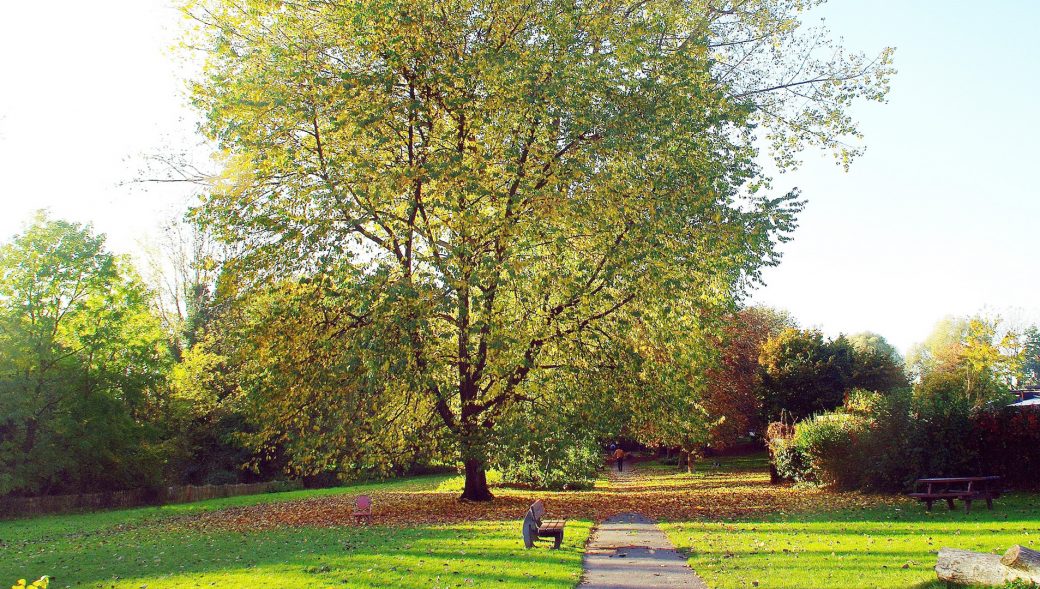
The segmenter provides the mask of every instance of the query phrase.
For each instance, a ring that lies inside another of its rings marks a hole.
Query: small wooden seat
[[[554,538],[554,543],[553,548],[557,549],[561,547],[566,520],[545,520],[539,527],[537,533],[538,537],[549,537]]]
[[[366,495],[360,495],[355,501],[354,515],[356,523],[371,523],[372,511],[372,501],[370,497]]]
[[[965,495],[974,495],[974,493],[969,493],[965,491],[960,491],[956,492],[930,493],[909,493],[908,496],[916,498],[931,498],[935,499],[952,498],[959,498]]]

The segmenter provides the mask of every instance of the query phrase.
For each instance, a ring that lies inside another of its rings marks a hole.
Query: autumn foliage
[[[637,463],[634,472],[619,477],[611,471],[609,482],[600,481],[593,490],[572,492],[546,492],[500,486],[495,487],[496,500],[492,502],[459,502],[456,488],[448,484],[434,489],[372,492],[375,525],[397,526],[519,519],[535,499],[543,499],[552,518],[601,520],[620,513],[637,512],[660,521],[703,519],[721,520],[770,513],[818,510],[821,504],[849,506],[878,504],[899,500],[879,496],[839,493],[823,489],[805,489],[771,485],[763,459],[756,457],[752,459],[737,459],[735,468],[727,466],[692,475],[652,462]],[[181,523],[188,527],[206,529],[258,530],[287,527],[359,525],[353,520],[353,495],[335,495],[295,501],[263,504],[215,511],[185,518]]]
[[[721,418],[711,429],[710,442],[714,448],[723,448],[732,445],[752,432],[763,432],[765,424],[762,418],[762,372],[759,366],[759,356],[763,344],[782,329],[785,319],[779,314],[764,307],[750,307],[739,310],[726,322],[719,342],[720,356],[719,366],[709,371],[707,388],[703,404],[709,415]]]

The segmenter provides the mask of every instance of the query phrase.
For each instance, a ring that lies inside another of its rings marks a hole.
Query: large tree
[[[804,330],[788,327],[764,343],[758,360],[763,368],[764,415],[769,422],[789,419],[797,421],[814,414],[832,410],[842,405],[846,391],[851,387],[853,356],[852,347],[843,336],[835,340],[826,339],[818,329]]]
[[[777,257],[775,246],[791,231],[799,204],[791,194],[772,197],[755,162],[756,124],[764,122],[782,165],[804,144],[823,144],[847,161],[847,138],[857,133],[846,109],[855,98],[883,99],[890,71],[888,50],[872,61],[828,46],[822,33],[801,34],[799,16],[812,2],[777,0],[724,2],[524,0],[361,0],[357,2],[198,0],[185,8],[200,26],[189,44],[206,52],[206,67],[193,86],[194,101],[206,118],[202,129],[219,147],[224,167],[196,215],[222,238],[243,248],[233,270],[255,285],[289,278],[320,279],[327,293],[347,303],[326,333],[363,354],[362,365],[394,383],[384,394],[420,395],[450,433],[466,471],[464,499],[490,499],[484,472],[498,424],[506,411],[536,402],[551,371],[594,371],[612,365],[619,348],[650,355],[659,347],[628,346],[626,335],[639,328],[652,340],[690,316],[707,324]]]

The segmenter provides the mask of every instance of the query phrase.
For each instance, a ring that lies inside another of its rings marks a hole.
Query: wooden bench
[[[562,544],[566,520],[545,520],[539,527],[537,533],[538,537],[553,538],[554,542],[553,549],[559,549]]]
[[[562,544],[566,520],[543,520],[545,513],[545,508],[542,500],[537,500],[528,510],[523,522],[522,530],[524,543],[526,548],[532,548],[537,538],[554,538],[553,548],[558,549]]]
[[[982,476],[980,477],[961,477],[927,478],[918,479],[915,484],[915,490],[909,496],[925,503],[929,512],[934,502],[940,500],[945,500],[950,510],[954,510],[954,501],[958,499],[964,501],[966,514],[970,512],[971,505],[974,500],[986,500],[988,510],[992,508],[992,500],[1000,497],[1001,493],[998,485],[1000,476]],[[926,490],[922,492],[916,491],[921,485],[926,485]]]

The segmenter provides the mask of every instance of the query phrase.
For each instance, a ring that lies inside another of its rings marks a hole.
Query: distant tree
[[[1021,385],[1026,386],[1040,386],[1040,326],[1033,325],[1026,329],[1023,334],[1023,353],[1022,376]]]
[[[765,342],[759,360],[764,370],[763,382],[765,395],[764,404],[765,417],[770,421],[776,421],[784,417],[799,420],[819,412],[832,410],[842,405],[845,393],[851,382],[853,359],[852,347],[844,336],[832,341],[827,341],[819,330],[803,330],[788,328]]]
[[[162,389],[169,358],[160,326],[148,307],[149,294],[128,263],[104,250],[104,237],[93,233],[90,227],[47,218],[40,212],[26,230],[0,249],[0,417],[1,492],[49,492],[60,483],[63,491],[106,488],[134,483],[156,482],[160,457],[150,432],[163,404]]]
[[[214,318],[214,291],[221,263],[229,254],[209,235],[196,224],[179,219],[166,219],[152,238],[144,244],[145,277],[153,297],[153,305],[170,338],[170,345],[175,357],[179,360],[184,352],[201,340],[207,323]]]
[[[717,352],[711,349],[709,335],[715,330],[693,316],[678,318],[659,317],[657,321],[670,323],[655,328],[633,330],[629,355],[633,362],[632,366],[620,366],[612,386],[607,387],[619,401],[620,410],[626,417],[624,428],[625,436],[645,445],[679,449],[685,456],[687,467],[691,471],[699,453],[710,438],[711,428],[721,420],[720,416],[710,414],[704,404],[707,381],[707,370],[717,362]]]
[[[766,341],[793,325],[793,320],[785,314],[766,307],[748,307],[739,310],[726,319],[718,343],[720,357],[718,365],[708,372],[703,404],[704,409],[711,418],[712,424],[708,441],[713,447],[723,448],[754,432],[763,437],[766,425],[763,416],[763,374],[758,360]]]
[[[849,385],[853,388],[879,392],[888,392],[910,386],[901,354],[882,336],[869,331],[847,337],[853,351],[853,362]]]
[[[899,363],[903,361],[902,357],[896,348],[892,345],[881,335],[870,331],[867,331],[847,336],[848,341],[858,353],[869,354],[876,354],[880,356],[886,356]]]
[[[201,227],[182,218],[170,218],[163,221],[143,245],[141,258],[154,312],[162,322],[175,363],[170,369],[168,381],[168,401],[163,418],[157,427],[166,449],[166,480],[186,484],[225,484],[270,477],[273,461],[259,459],[242,437],[254,431],[247,419],[238,380],[241,376],[234,352],[239,343],[233,336],[241,322],[241,314],[230,312],[229,307],[235,300],[235,277],[224,263],[232,254]],[[223,294],[216,292],[222,284]]]
[[[977,315],[963,318],[946,317],[938,323],[932,333],[924,342],[913,347],[908,355],[911,372],[915,377],[915,389],[918,394],[931,395],[941,392],[943,396],[960,395],[972,406],[978,408],[992,401],[1004,399],[1015,378],[1020,375],[1026,355],[1017,333],[1007,327],[1000,317]]]
[[[934,371],[943,367],[953,367],[957,365],[963,351],[964,342],[968,328],[968,319],[948,316],[938,321],[929,335],[923,342],[916,344],[909,349],[907,356],[907,368],[913,380],[919,380],[926,374]]]

